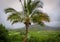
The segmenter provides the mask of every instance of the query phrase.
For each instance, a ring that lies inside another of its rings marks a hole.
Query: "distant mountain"
[[[34,31],[45,30],[60,30],[60,27],[55,27],[45,26],[43,27],[39,25],[33,25],[29,26],[29,28],[30,32],[31,30]],[[25,27],[17,29],[13,29],[13,30],[20,31],[25,31]],[[11,30],[12,30],[12,29],[11,28]]]
[[[45,26],[43,27],[39,25],[33,25],[28,28],[31,30],[35,30],[33,29],[40,30],[60,30],[60,27],[55,27]]]

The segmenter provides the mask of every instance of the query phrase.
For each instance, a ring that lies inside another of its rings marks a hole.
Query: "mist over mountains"
[[[29,28],[29,30],[60,30],[60,27],[56,27],[46,26],[35,25],[31,25]],[[25,27],[24,26],[24,28],[25,28]]]
[[[43,27],[39,25],[33,25],[29,26],[29,28],[30,31],[35,31],[46,30],[60,30],[60,27],[56,27],[46,26]],[[25,27],[21,28],[19,28],[13,29],[8,29],[11,30],[21,31],[25,31]]]

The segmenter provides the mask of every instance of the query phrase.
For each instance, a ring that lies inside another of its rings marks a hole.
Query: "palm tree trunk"
[[[24,38],[23,42],[27,42],[28,32],[28,30],[29,24],[25,24],[26,28],[25,38]]]

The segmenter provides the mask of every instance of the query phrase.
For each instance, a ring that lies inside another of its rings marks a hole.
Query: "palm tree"
[[[24,0],[24,5],[21,0],[20,0],[23,10],[22,12],[19,12],[12,8],[7,8],[5,9],[5,13],[10,13],[11,14],[8,18],[7,20],[9,20],[13,23],[12,24],[19,22],[23,22],[25,24],[26,28],[26,32],[25,37],[23,41],[23,42],[27,42],[28,30],[29,25],[31,25],[31,23],[36,23],[42,25],[40,26],[44,26],[44,22],[43,21],[49,22],[49,16],[45,13],[44,13],[37,8],[43,8],[43,3],[41,1],[37,0],[31,1],[33,0]]]

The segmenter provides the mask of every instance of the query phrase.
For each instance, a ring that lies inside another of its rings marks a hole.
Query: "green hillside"
[[[60,31],[29,31],[28,37],[28,41],[26,42],[60,42]],[[22,41],[24,37],[24,32],[19,32],[13,31],[9,31],[10,42],[22,42]]]

